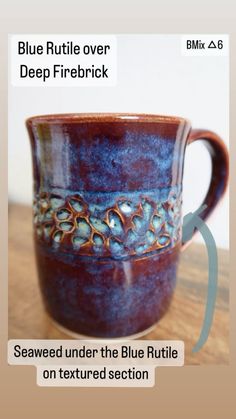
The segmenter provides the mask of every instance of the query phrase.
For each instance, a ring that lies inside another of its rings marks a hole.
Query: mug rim
[[[156,114],[138,113],[63,113],[61,114],[52,114],[38,115],[30,117],[26,119],[26,124],[29,125],[33,123],[48,123],[52,124],[65,123],[110,123],[115,122],[126,123],[137,122],[160,123],[187,123],[191,124],[189,120],[183,117],[163,115]]]

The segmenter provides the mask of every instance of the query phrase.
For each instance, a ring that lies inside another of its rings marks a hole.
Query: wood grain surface
[[[218,250],[219,264],[218,292],[213,324],[208,341],[198,353],[192,353],[192,349],[198,338],[202,325],[205,309],[208,274],[208,263],[206,250],[204,246],[193,243],[186,251],[182,253],[178,273],[177,287],[169,311],[150,334],[144,339],[177,339],[185,341],[185,364],[195,365],[212,364],[228,364],[229,358],[229,293],[228,274],[229,252],[224,250]],[[43,307],[38,285],[34,254],[32,232],[32,213],[30,207],[18,205],[10,205],[9,210],[9,325],[8,330],[10,339],[67,339],[71,338],[57,329],[47,316]]]

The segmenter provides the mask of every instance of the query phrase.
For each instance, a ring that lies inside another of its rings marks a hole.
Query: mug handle
[[[200,129],[192,129],[187,139],[187,145],[189,145],[196,141],[202,141],[207,148],[211,157],[212,169],[210,184],[204,200],[200,206],[196,213],[200,212],[202,214],[200,216],[203,221],[206,221],[213,211],[223,196],[227,186],[228,181],[229,167],[229,161],[228,152],[226,147],[222,139],[215,133],[211,131]],[[185,250],[187,246],[191,243],[192,239],[197,232],[197,229],[195,229],[191,239],[182,244],[182,250]]]
[[[221,138],[216,134],[210,131],[197,129],[191,131],[187,140],[187,145],[200,140],[204,142],[210,154],[212,165],[212,171],[211,178],[208,190],[204,200],[201,206],[195,213],[195,222],[192,226],[198,226],[202,234],[204,239],[208,241],[208,247],[207,245],[209,270],[208,275],[208,288],[204,320],[199,338],[192,351],[197,353],[207,341],[213,319],[217,290],[217,275],[218,269],[217,254],[217,250],[213,236],[207,226],[203,221],[205,221],[215,208],[222,197],[226,189],[228,180],[228,171],[229,161],[227,149]],[[190,213],[185,217],[186,221],[185,230],[186,242],[184,242],[184,234],[183,239],[182,250],[184,250],[191,242],[193,235],[197,233],[197,228],[190,229],[186,228],[193,214]]]

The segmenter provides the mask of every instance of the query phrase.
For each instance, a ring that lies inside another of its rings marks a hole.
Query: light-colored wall
[[[29,204],[32,199],[32,182],[31,159],[29,142],[24,122],[27,117],[38,114],[78,112],[131,112],[152,113],[184,116],[191,120],[193,127],[198,128],[207,128],[218,133],[228,146],[228,136],[229,94],[228,57],[187,57],[181,56],[181,47],[180,36],[124,35],[118,35],[118,82],[116,87],[56,88],[20,88],[9,86],[9,200]],[[187,150],[185,162],[184,181],[184,213],[195,210],[200,203],[206,191],[210,176],[210,160],[207,152],[201,144],[193,144]],[[209,225],[214,235],[218,246],[228,248],[229,244],[228,236],[229,222],[228,218],[229,202],[228,193],[209,221]],[[196,240],[201,241],[200,235]]]

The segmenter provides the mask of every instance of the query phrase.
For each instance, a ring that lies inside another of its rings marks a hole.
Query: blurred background
[[[69,88],[61,87],[33,88],[9,86],[9,155],[8,159],[9,177],[9,201],[28,205],[32,204],[32,177],[31,154],[28,136],[25,126],[25,119],[34,115],[55,113],[92,112],[153,113],[159,114],[174,115],[188,118],[194,128],[204,128],[214,131],[221,136],[228,147],[229,141],[229,70],[228,57],[187,57],[181,55],[181,35],[118,35],[117,39],[118,45],[118,79],[116,87],[87,87]],[[183,214],[196,209],[203,199],[208,187],[211,171],[210,159],[207,151],[201,143],[195,143],[187,148],[184,172]],[[229,201],[228,192],[208,222],[218,247],[229,248]],[[195,241],[202,242],[201,238],[198,234]]]

